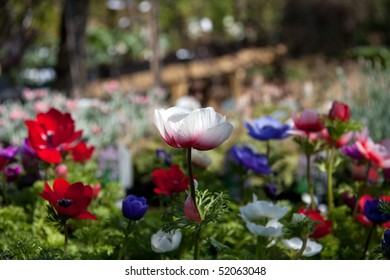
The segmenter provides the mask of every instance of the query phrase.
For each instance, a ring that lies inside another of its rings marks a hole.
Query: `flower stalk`
[[[366,253],[368,249],[373,233],[376,227],[376,224],[373,224],[369,231],[365,244],[363,254],[362,252],[361,260],[364,260],[366,257]]]
[[[2,188],[3,196],[4,202],[3,200],[3,205],[8,205],[8,199],[7,188],[7,184],[4,174],[2,177]]]
[[[310,196],[311,200],[310,205],[312,210],[315,210],[315,200],[314,189],[311,180],[311,167],[310,154],[308,154],[306,155],[307,163],[307,183]]]
[[[364,190],[364,186],[362,191],[362,189],[361,189],[358,194],[358,196],[356,200],[356,203],[353,210],[353,217],[356,217],[358,213],[359,203],[358,203],[360,199],[364,193],[363,190]],[[370,170],[372,166],[372,162],[370,160],[367,165],[366,171],[364,184],[367,184],[368,186]]]
[[[67,218],[66,220],[65,218],[63,222],[64,236],[64,255],[68,254],[67,253],[68,237],[69,232],[68,234]]]
[[[197,202],[196,204],[196,199],[195,186],[193,176],[191,158],[192,152],[192,148],[187,148],[187,165],[188,173],[190,180],[190,189],[191,197],[193,201],[194,205],[194,207],[198,212]]]
[[[198,260],[199,259],[200,247],[200,242],[201,228],[201,224],[199,224],[199,225],[195,232],[194,239],[194,251],[193,258],[194,260]]]
[[[266,253],[264,244],[265,238],[265,237],[259,235],[257,236],[256,249],[256,259],[258,260],[262,260],[266,259],[266,257],[265,253]]]
[[[297,253],[294,258],[295,260],[299,260],[302,256],[306,248],[308,240],[308,237],[306,237],[302,239],[303,243],[302,241],[302,245],[300,249]]]
[[[129,236],[132,231],[132,226],[134,222],[133,220],[129,220],[126,228],[125,231],[123,242],[123,246],[122,246],[119,254],[118,257],[119,260],[123,259],[125,252],[127,248],[127,241]]]
[[[328,151],[328,165],[327,171],[328,191],[328,204],[329,212],[332,213],[334,208],[334,204],[333,187],[333,172],[334,156],[334,152],[333,148],[330,148]]]

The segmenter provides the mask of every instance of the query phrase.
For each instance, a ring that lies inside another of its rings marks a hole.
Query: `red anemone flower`
[[[310,235],[310,237],[315,238],[320,238],[324,237],[330,233],[332,232],[332,222],[329,220],[325,220],[322,216],[319,211],[302,208],[298,209],[298,213],[303,214],[312,220],[316,222],[318,222],[318,224],[316,224],[314,228],[314,232]]]
[[[178,165],[172,165],[168,170],[162,169],[157,169],[153,171],[152,176],[152,180],[156,187],[153,191],[157,194],[161,194],[170,195],[176,192],[181,192],[187,190],[189,185],[190,180],[189,177],[185,177],[183,173]]]
[[[319,132],[324,128],[324,125],[323,120],[317,111],[308,109],[304,109],[300,114],[293,117],[295,126],[295,129],[298,130],[302,131],[306,133]]]
[[[68,150],[70,150],[73,143],[81,138],[82,131],[75,131],[75,126],[74,121],[69,113],[63,113],[53,108],[52,108],[46,113],[40,113],[37,115],[36,120],[26,120],[25,123],[28,129],[28,136],[27,141],[31,148],[37,153],[38,157],[44,161],[51,163],[60,163],[62,160],[62,153]]]
[[[58,178],[53,182],[53,190],[46,181],[45,183],[45,187],[42,193],[40,193],[41,197],[50,202],[50,203],[56,210],[60,216],[71,218],[80,219],[97,219],[94,215],[87,210],[87,208],[91,202],[93,195],[93,191],[91,187],[80,182],[78,182],[71,184],[62,178]]]
[[[350,118],[350,109],[348,105],[344,103],[336,101],[335,100],[332,104],[332,106],[328,114],[328,118],[334,120],[332,119],[337,119],[342,122],[348,121]]]
[[[9,160],[3,156],[1,154],[0,156],[0,171],[8,164]]]
[[[93,146],[89,147],[88,148],[85,142],[80,142],[70,150],[70,152],[74,161],[79,162],[84,162],[90,159],[94,151],[94,147]]]

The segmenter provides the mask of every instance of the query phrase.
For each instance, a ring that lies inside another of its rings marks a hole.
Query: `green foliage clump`
[[[381,64],[365,61],[361,63],[362,88],[360,92],[354,93],[352,97],[352,102],[350,107],[353,118],[362,122],[370,130],[370,135],[376,142],[390,137],[390,127],[387,122],[390,118],[390,112],[388,109],[388,104],[390,104],[390,68],[382,66]]]

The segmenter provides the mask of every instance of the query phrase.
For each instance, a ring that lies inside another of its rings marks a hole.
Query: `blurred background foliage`
[[[159,44],[161,57],[166,62],[213,56],[236,51],[241,48],[253,46],[267,46],[281,43],[286,44],[291,56],[319,53],[343,58],[361,56],[378,58],[388,62],[389,58],[388,46],[390,39],[389,29],[390,19],[390,0],[231,0],[227,1],[167,0],[154,1],[128,0],[105,0],[83,1],[83,5],[76,8],[75,0],[3,0],[0,9],[0,45],[1,77],[2,87],[26,85],[29,76],[34,75],[25,70],[47,68],[57,70],[47,72],[47,82],[58,76],[58,65],[60,56],[62,16],[67,4],[74,6],[72,21],[77,23],[81,15],[86,16],[85,37],[80,42],[85,45],[85,65],[87,73],[87,80],[113,76],[146,68],[153,53],[150,46],[150,12],[153,4],[158,3],[158,14]],[[191,51],[178,53],[178,49],[186,49]],[[39,83],[44,84],[46,79]]]

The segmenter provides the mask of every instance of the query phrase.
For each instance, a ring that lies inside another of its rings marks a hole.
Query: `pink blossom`
[[[112,80],[105,82],[104,87],[106,91],[110,94],[112,94],[118,91],[119,89],[119,82],[116,80]]]
[[[59,177],[67,178],[66,177],[68,172],[67,165],[65,164],[58,164],[60,165],[56,166],[55,170],[55,174]]]
[[[305,133],[320,132],[324,127],[323,119],[322,119],[317,111],[308,109],[304,109],[300,114],[296,115],[293,117],[295,126],[295,129],[298,130],[305,132]]]
[[[373,163],[378,167],[385,168],[390,168],[390,156],[389,152],[386,148],[385,146],[378,144],[373,142],[372,139],[368,138],[369,139],[358,141],[356,142],[356,146],[358,150],[363,156],[365,158]]]
[[[16,108],[11,111],[9,116],[11,120],[23,120],[27,118],[27,113],[23,110],[19,108]]]
[[[92,130],[93,134],[97,135],[97,136],[101,134],[102,133],[102,129],[99,125],[95,124],[92,125]]]
[[[51,106],[47,103],[43,101],[38,101],[34,103],[34,109],[37,114],[41,113],[45,113],[49,111],[50,107]]]
[[[76,110],[78,106],[78,104],[77,100],[71,99],[69,100],[67,100],[65,105],[67,109],[67,110],[72,111]]]
[[[36,94],[32,89],[28,88],[24,88],[22,94],[24,98],[28,101],[31,101],[37,98],[37,95]]]
[[[338,139],[334,142],[330,136],[328,131],[325,127],[320,133],[320,137],[326,141],[331,145],[334,145],[336,148],[340,148],[348,144],[352,138],[353,136],[353,132],[349,132],[345,134]]]

